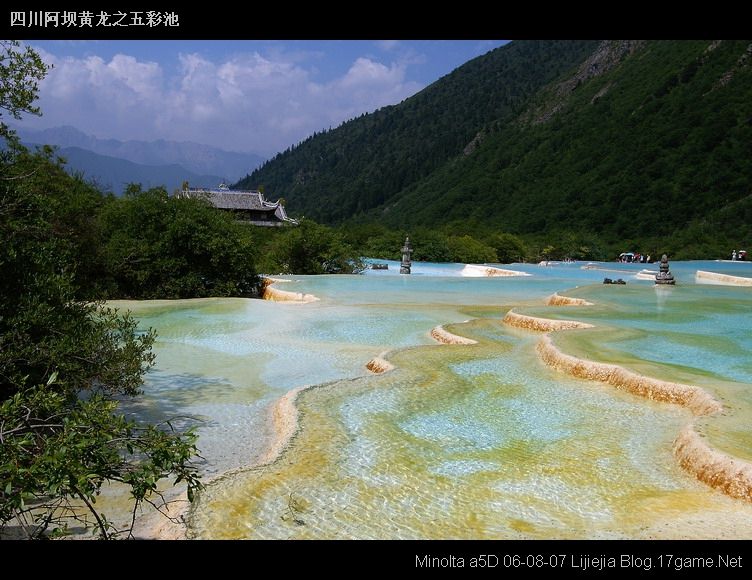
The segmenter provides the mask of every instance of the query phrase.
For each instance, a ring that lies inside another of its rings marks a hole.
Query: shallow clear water
[[[201,417],[200,440],[208,474],[256,462],[276,435],[269,421],[270,407],[295,386],[327,384],[299,395],[300,432],[277,462],[218,480],[203,495],[193,514],[194,533],[201,537],[245,538],[666,537],[752,537],[752,507],[707,488],[680,469],[671,453],[672,440],[692,418],[687,410],[641,399],[600,384],[571,379],[540,364],[533,349],[540,335],[506,327],[500,321],[508,308],[534,315],[582,320],[597,325],[592,331],[555,334],[556,344],[577,356],[621,364],[652,376],[700,384],[724,401],[731,413],[701,422],[713,446],[749,459],[752,366],[748,355],[752,341],[752,289],[694,285],[696,269],[752,277],[752,265],[689,261],[670,265],[680,283],[665,290],[633,277],[638,271],[658,265],[585,264],[504,266],[533,274],[523,278],[460,278],[461,265],[415,264],[411,276],[399,276],[397,265],[362,276],[293,277],[279,288],[315,294],[320,302],[291,304],[234,299],[122,303],[159,332],[157,368],[148,377],[146,402],[137,411],[153,417],[171,413]],[[480,342],[471,346],[435,345],[427,333],[439,323]],[[543,307],[543,299],[555,291],[595,302],[593,307]],[[370,375],[363,365],[385,349],[398,369],[381,376]],[[627,286],[601,285],[604,276],[626,279]]]

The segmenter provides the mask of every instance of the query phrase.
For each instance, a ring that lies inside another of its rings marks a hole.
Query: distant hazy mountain
[[[105,193],[111,191],[117,195],[121,195],[128,183],[141,183],[144,189],[164,185],[170,193],[181,186],[183,181],[188,181],[191,186],[215,186],[223,180],[222,176],[212,175],[202,175],[189,171],[177,164],[154,165],[137,164],[127,160],[108,156],[100,155],[78,147],[62,147],[58,149],[58,155],[67,159],[67,168],[71,173],[82,172],[88,180],[94,180]]]
[[[154,166],[179,165],[196,174],[208,174],[221,176],[224,181],[232,182],[252,171],[264,160],[261,156],[249,153],[232,152],[197,143],[160,140],[148,142],[144,141],[120,141],[113,139],[100,139],[86,134],[71,126],[66,126],[40,130],[31,130],[20,126],[15,128],[23,142],[55,145],[62,148],[78,148],[91,151],[97,154],[125,160],[138,164]]]

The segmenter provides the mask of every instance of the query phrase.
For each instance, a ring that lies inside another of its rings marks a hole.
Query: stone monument
[[[659,268],[660,270],[656,277],[655,283],[662,285],[674,285],[675,281],[674,276],[670,273],[668,259],[666,254],[663,254],[660,263]]]
[[[402,259],[400,267],[400,274],[411,274],[411,258],[412,248],[408,235],[401,250],[402,252]]]

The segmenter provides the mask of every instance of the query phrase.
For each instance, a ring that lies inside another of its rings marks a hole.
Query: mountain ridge
[[[222,181],[222,177],[214,175],[200,175],[192,172],[177,164],[161,165],[144,165],[118,158],[101,155],[78,147],[66,147],[56,149],[56,155],[66,160],[66,171],[71,174],[81,173],[86,180],[94,182],[101,191],[121,195],[129,183],[140,183],[144,189],[163,186],[170,192],[180,188],[185,180],[195,186],[216,186]],[[24,144],[33,147],[38,144]]]
[[[274,157],[238,183],[237,187],[254,188],[260,185],[286,198],[290,207],[312,218],[331,223],[365,212],[388,202],[408,186],[424,178],[465,149],[490,123],[507,121],[517,115],[529,96],[579,63],[597,47],[598,41],[555,41],[515,41],[469,61],[398,105],[387,106],[344,123],[335,129],[314,135]]]
[[[228,151],[216,147],[188,141],[173,141],[161,139],[153,141],[101,139],[85,133],[71,126],[70,125],[39,130],[30,129],[22,126],[13,127],[23,142],[54,145],[62,148],[75,147],[109,157],[118,158],[141,165],[148,166],[180,165],[193,174],[221,176],[220,180],[234,181],[263,162],[264,158],[257,154]]]
[[[270,160],[239,183],[251,187],[261,185],[288,200],[288,209],[328,223],[376,223],[402,229],[465,223],[525,236],[549,236],[557,232],[596,237],[607,244],[642,243],[703,250],[725,244],[747,244],[752,234],[752,43],[748,40],[702,41],[650,41],[515,41],[463,65],[413,97],[314,136]],[[448,124],[435,121],[446,110],[455,111]],[[502,94],[504,107],[496,107]]]

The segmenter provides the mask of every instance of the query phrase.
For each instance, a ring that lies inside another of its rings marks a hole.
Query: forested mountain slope
[[[386,107],[348,122],[335,129],[314,136],[278,155],[237,184],[240,188],[255,188],[262,184],[268,192],[285,197],[292,212],[321,221],[334,223],[389,202],[404,190],[429,176],[449,160],[461,153],[481,130],[489,124],[511,120],[521,111],[529,98],[544,86],[577,65],[598,46],[598,41],[516,41],[470,61],[398,105]]]
[[[271,160],[247,179],[243,185],[262,185],[287,199],[291,212],[334,223],[345,220],[370,221],[405,228],[471,221],[516,234],[587,233],[609,244],[628,240],[649,241],[670,239],[687,246],[702,238],[746,242],[752,235],[752,45],[751,41],[660,41],[546,42],[516,41],[464,65],[405,102],[362,117],[311,139]]]
[[[611,70],[584,82],[566,96],[553,87],[539,96],[528,112],[489,136],[471,156],[459,156],[402,195],[381,214],[389,223],[403,225],[475,217],[517,234],[567,229],[602,234],[607,239],[669,235],[696,221],[725,230],[749,230],[752,216],[752,48],[749,41],[700,42],[672,41],[643,43]],[[538,111],[557,110],[548,117]]]

